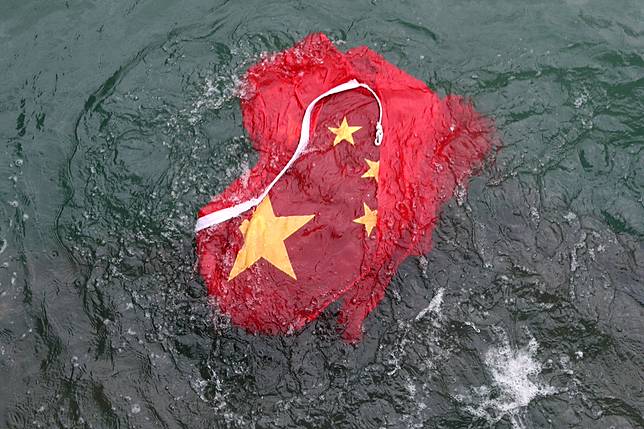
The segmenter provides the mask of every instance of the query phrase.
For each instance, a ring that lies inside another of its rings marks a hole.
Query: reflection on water
[[[616,8],[590,2],[544,5],[501,3],[495,5],[343,3],[289,4],[195,2],[188,8],[181,3],[124,1],[108,4],[18,5],[0,20],[0,38],[8,53],[0,61],[4,81],[0,89],[0,292],[0,421],[8,427],[324,427],[643,427],[641,391],[642,255],[642,130],[643,11],[635,1]],[[402,265],[383,302],[367,320],[364,341],[353,347],[340,342],[334,307],[298,335],[283,337],[251,336],[229,324],[224,316],[213,314],[195,267],[192,231],[196,209],[256,162],[242,129],[237,97],[238,77],[264,53],[284,49],[313,29],[325,31],[341,49],[365,43],[442,94],[454,92],[470,96],[480,110],[494,117],[505,146],[494,162],[445,208],[434,236],[434,251]]]

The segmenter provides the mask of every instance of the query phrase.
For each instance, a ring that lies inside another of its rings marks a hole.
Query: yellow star
[[[364,225],[368,236],[370,236],[371,232],[376,225],[377,219],[377,210],[372,210],[368,207],[366,203],[363,203],[364,215],[352,221]]]
[[[329,130],[336,135],[332,145],[335,146],[344,140],[345,140],[352,145],[355,145],[352,134],[362,128],[361,126],[349,126],[347,122],[346,115],[338,128],[328,127]]]
[[[270,263],[280,270],[296,280],[296,278],[284,241],[314,217],[314,215],[276,217],[269,197],[267,196],[257,207],[250,221],[246,219],[242,222],[240,229],[244,237],[244,244],[238,253],[228,279],[231,280],[262,258]]]
[[[365,160],[369,167],[369,170],[360,177],[365,178],[374,178],[376,182],[378,182],[379,166],[379,161],[373,161],[366,159]]]

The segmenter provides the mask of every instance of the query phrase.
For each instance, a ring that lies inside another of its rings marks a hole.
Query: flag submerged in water
[[[341,300],[339,323],[344,327],[344,338],[352,342],[361,338],[363,321],[380,301],[399,264],[410,255],[422,255],[430,250],[432,232],[440,207],[481,163],[492,145],[490,123],[459,97],[449,96],[442,100],[422,82],[404,73],[364,46],[342,53],[322,34],[311,34],[292,48],[271,56],[250,68],[244,78],[245,96],[240,100],[244,125],[260,158],[255,166],[199,211],[196,236],[199,270],[220,309],[235,324],[255,333],[275,334],[292,333],[317,317],[329,304]]]

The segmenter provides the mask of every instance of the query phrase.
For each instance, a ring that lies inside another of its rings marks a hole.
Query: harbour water
[[[200,0],[28,1],[3,0],[0,12],[0,428],[318,428],[644,428],[644,155],[644,7],[641,1],[421,1],[208,1]],[[404,262],[378,308],[366,319],[364,339],[355,346],[341,341],[334,306],[298,334],[279,337],[251,336],[214,312],[195,267],[193,227],[197,209],[251,166],[256,159],[241,123],[237,88],[244,71],[266,53],[285,49],[312,31],[324,31],[341,50],[365,44],[443,96],[452,93],[469,97],[479,111],[494,119],[502,147],[483,170],[445,206],[433,236],[434,248],[428,255]]]

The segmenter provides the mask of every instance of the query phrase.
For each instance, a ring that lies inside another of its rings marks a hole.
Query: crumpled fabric
[[[455,95],[441,99],[421,81],[405,73],[365,46],[342,53],[322,34],[311,34],[291,48],[267,57],[249,69],[242,80],[240,100],[244,126],[259,156],[257,164],[199,211],[199,217],[255,197],[261,193],[289,160],[298,142],[304,110],[312,100],[334,86],[355,79],[370,86],[382,100],[384,139],[380,147],[373,144],[378,111],[376,100],[365,90],[360,89],[334,95],[320,102],[312,114],[310,147],[269,193],[275,216],[315,215],[313,219],[284,241],[297,279],[293,279],[262,258],[229,281],[231,269],[244,242],[242,222],[252,219],[253,211],[197,233],[196,240],[200,273],[221,312],[229,316],[233,323],[251,332],[274,335],[294,333],[316,318],[331,303],[341,300],[338,318],[345,341],[356,341],[361,338],[363,321],[381,300],[399,265],[409,256],[426,254],[431,249],[431,236],[441,207],[481,164],[494,145],[494,133],[491,121],[477,113],[470,103]],[[337,127],[344,118],[361,129],[354,134],[355,145],[345,141],[334,146],[330,127]],[[368,235],[364,226],[353,221],[364,214],[363,203],[378,211],[375,230]],[[367,169],[365,159],[380,161],[378,181],[361,177]]]

